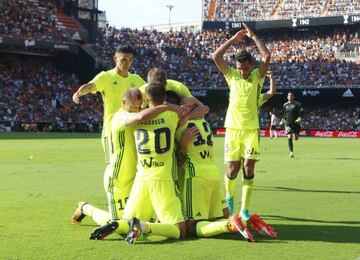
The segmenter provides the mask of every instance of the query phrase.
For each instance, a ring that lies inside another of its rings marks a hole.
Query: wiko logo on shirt
[[[209,151],[205,150],[202,152],[200,152],[200,155],[204,160],[207,156],[207,158],[211,157],[211,155]]]
[[[164,162],[161,162],[153,160],[153,157],[150,157],[150,160],[145,159],[141,161],[140,161],[142,166],[145,168],[146,167],[150,168],[155,167],[160,167],[164,166]]]

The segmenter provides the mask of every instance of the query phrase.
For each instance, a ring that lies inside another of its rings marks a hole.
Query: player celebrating
[[[287,96],[288,103],[287,101],[283,106],[283,118],[279,124],[284,125],[286,133],[288,137],[288,147],[290,152],[289,157],[294,158],[293,145],[293,140],[298,140],[300,131],[300,127],[301,119],[303,113],[303,109],[301,103],[297,101],[294,100],[294,94],[290,91]]]
[[[111,146],[114,151],[111,155],[110,162],[105,170],[104,179],[104,186],[107,193],[108,200],[109,212],[104,211],[96,208],[91,205],[84,202],[79,202],[78,207],[72,217],[72,222],[78,225],[86,215],[91,217],[98,225],[103,225],[110,220],[119,220],[121,217],[132,187],[136,172],[137,158],[134,137],[133,133],[135,129],[131,126],[142,121],[151,119],[163,112],[167,110],[172,110],[182,115],[183,110],[179,106],[170,104],[163,104],[155,107],[149,108],[139,112],[141,107],[143,98],[139,89],[131,88],[125,92],[123,100],[123,108],[114,114],[112,122],[111,135]]]
[[[141,77],[136,74],[129,73],[129,69],[131,68],[134,58],[134,50],[129,46],[117,46],[114,57],[115,64],[115,68],[110,70],[99,73],[95,78],[88,83],[81,86],[73,95],[73,101],[78,104],[81,96],[83,96],[92,93],[100,92],[102,96],[104,107],[104,112],[102,136],[102,143],[105,156],[105,161],[109,164],[110,154],[110,141],[111,121],[114,113],[118,111],[122,106],[122,98],[127,89],[134,87],[139,87],[146,83]]]
[[[136,125],[135,130],[135,139],[138,158],[137,163],[137,172],[133,186],[126,206],[124,211],[123,218],[130,220],[130,224],[125,220],[110,223],[93,231],[91,237],[93,239],[101,239],[118,229],[119,233],[129,232],[127,239],[129,243],[133,243],[141,233],[151,233],[155,235],[160,235],[172,238],[179,238],[185,236],[185,225],[179,197],[179,193],[174,182],[177,178],[176,169],[176,163],[174,155],[174,144],[175,132],[179,119],[178,115],[171,111],[166,111],[151,120],[145,121]],[[150,84],[146,89],[146,95],[150,108],[158,106],[164,103],[166,92],[164,87],[159,84]],[[153,216],[154,212],[161,223],[140,222],[139,219],[143,221],[149,221]]]
[[[183,104],[183,108],[187,111],[186,115],[180,118],[179,125],[183,124],[190,119],[203,117],[204,115],[208,113],[209,109],[208,107],[203,105],[198,99],[192,96],[190,91],[185,85],[180,82],[175,80],[167,79],[167,74],[165,70],[157,68],[152,68],[148,73],[147,78],[148,84],[156,83],[162,85],[168,91],[174,91],[181,99]],[[140,89],[144,95],[147,85],[147,84],[140,87]],[[194,108],[192,107],[197,106]]]
[[[225,161],[227,165],[227,170],[225,180],[225,186],[228,194],[234,194],[235,180],[241,167],[241,160],[244,160],[243,169],[244,167],[242,194],[242,200],[240,214],[242,220],[246,222],[250,219],[249,206],[253,184],[255,163],[259,158],[260,151],[259,136],[258,101],[266,73],[270,62],[271,54],[259,38],[245,25],[245,29],[240,31],[218,48],[213,55],[213,59],[219,70],[223,73],[230,88],[229,105],[225,121],[226,132],[225,139]],[[236,69],[230,67],[226,62],[223,57],[227,49],[232,45],[236,43],[244,43],[244,39],[245,35],[254,41],[262,56],[262,61],[258,68],[253,68],[253,60],[251,54],[246,51],[241,51],[235,56],[236,64]],[[233,196],[229,196],[227,199],[230,213],[233,211]]]

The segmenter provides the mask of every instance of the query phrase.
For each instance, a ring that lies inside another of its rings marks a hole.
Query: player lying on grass
[[[85,216],[89,216],[99,225],[103,225],[110,220],[119,220],[121,217],[132,187],[136,173],[137,157],[134,138],[134,125],[140,122],[152,119],[161,113],[170,110],[182,115],[184,111],[181,107],[171,104],[162,104],[158,106],[146,109],[140,112],[143,98],[139,89],[132,88],[127,90],[124,95],[123,102],[123,108],[114,114],[111,130],[111,144],[112,152],[110,162],[106,168],[104,175],[104,186],[107,194],[109,211],[100,210],[84,202],[79,202],[78,206],[72,217],[72,222],[75,224],[80,222]]]

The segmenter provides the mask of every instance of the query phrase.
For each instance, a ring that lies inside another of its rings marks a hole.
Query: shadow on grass
[[[274,191],[279,192],[277,191],[290,192],[304,192],[323,193],[331,193],[348,194],[360,194],[360,191],[346,191],[328,190],[323,190],[305,189],[296,188],[282,187],[267,187],[261,188],[263,187],[257,187],[259,188],[255,188],[255,190],[266,191]]]
[[[4,140],[8,139],[13,140],[20,139],[18,140],[33,139],[78,139],[97,138],[101,139],[101,134],[99,133],[31,133],[21,132],[18,132],[14,133],[0,133],[0,140]]]
[[[324,220],[308,219],[301,218],[287,217],[275,215],[263,215],[262,217],[267,220],[283,220],[295,222],[306,222],[311,223],[309,222],[316,223],[337,224],[350,225],[360,225],[360,221],[328,221]]]
[[[360,226],[328,225],[307,225],[275,224],[271,226],[277,231],[279,235],[277,240],[284,241],[316,241],[338,243],[360,243]]]

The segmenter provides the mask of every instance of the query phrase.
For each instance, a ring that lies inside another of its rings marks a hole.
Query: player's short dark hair
[[[138,100],[142,100],[143,98],[141,91],[137,88],[131,88],[127,90],[124,95],[124,99],[131,101]]]
[[[153,83],[157,83],[162,85],[165,87],[167,83],[167,74],[165,70],[158,68],[154,68],[149,71],[147,76],[147,80],[149,84]]]
[[[181,103],[181,99],[178,94],[174,91],[169,90],[167,91],[166,92],[166,100],[167,102],[172,104],[179,105]]]
[[[136,53],[134,48],[129,45],[120,45],[116,47],[115,53],[133,54],[135,56]]]
[[[149,100],[155,103],[159,104],[164,102],[166,97],[166,90],[164,86],[158,83],[152,83],[148,85],[146,89],[146,95]]]
[[[253,59],[251,53],[247,51],[243,50],[235,54],[235,61],[242,63],[248,61],[252,63],[253,63]]]

